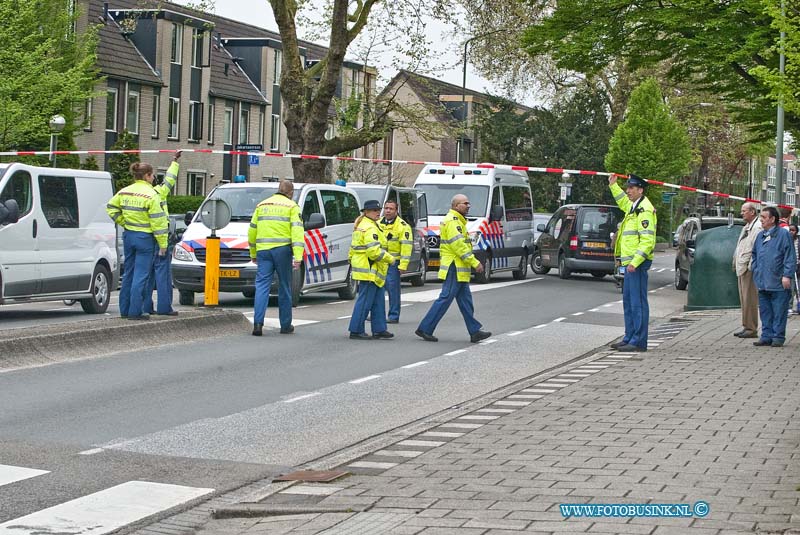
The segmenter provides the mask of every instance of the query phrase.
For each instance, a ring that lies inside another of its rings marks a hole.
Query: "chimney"
[[[103,5],[103,15],[102,19],[104,23],[108,23],[109,13],[109,2],[104,2]]]

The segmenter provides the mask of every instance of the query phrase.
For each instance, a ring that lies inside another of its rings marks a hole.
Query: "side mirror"
[[[503,219],[504,213],[503,207],[499,205],[493,205],[490,211],[490,218],[489,218],[491,222],[496,221],[500,221]]]
[[[326,223],[325,218],[322,214],[318,213],[312,213],[309,217],[308,221],[304,222],[304,230],[309,230],[318,229],[324,227]]]
[[[0,224],[13,224],[18,222],[19,218],[19,207],[17,201],[13,199],[9,199],[4,203],[0,203]]]
[[[672,242],[672,246],[673,248],[677,248],[678,246],[678,239],[677,237],[673,237]]]
[[[546,225],[541,223],[539,225],[538,223],[536,230],[539,232],[546,233]]]
[[[191,224],[192,219],[194,218],[195,212],[193,211],[187,211],[184,217],[184,222],[187,226]]]
[[[686,247],[689,248],[695,248],[696,244],[695,240],[687,240],[686,243]]]

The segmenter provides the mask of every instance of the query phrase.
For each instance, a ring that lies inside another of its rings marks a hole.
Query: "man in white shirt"
[[[757,236],[762,229],[758,215],[758,210],[755,203],[745,202],[742,206],[740,212],[745,224],[740,234],[733,259],[733,268],[738,278],[738,284],[742,313],[742,329],[733,335],[742,338],[756,338],[758,331],[759,305],[758,292],[754,283],[750,264],[754,242]]]

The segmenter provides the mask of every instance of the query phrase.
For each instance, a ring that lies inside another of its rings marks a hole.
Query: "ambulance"
[[[461,193],[468,197],[471,204],[467,217],[468,225],[467,230],[473,245],[474,254],[484,267],[484,273],[474,275],[474,281],[487,284],[495,273],[511,272],[514,279],[523,279],[527,276],[528,260],[534,240],[532,195],[526,172],[497,169],[479,169],[474,166],[453,166],[429,165],[424,168],[416,179],[414,187],[425,193],[430,225],[425,229],[428,254],[428,269],[436,271],[440,266],[439,248],[440,244],[439,229],[442,220],[450,209],[453,196]]]

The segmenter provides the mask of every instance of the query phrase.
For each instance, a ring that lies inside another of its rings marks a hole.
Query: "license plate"
[[[218,275],[222,278],[239,278],[240,276],[240,270],[220,270]]]
[[[428,266],[431,267],[439,267],[440,265],[440,260],[428,260]]]
[[[602,242],[584,242],[584,247],[589,248],[604,248],[608,245]]]

